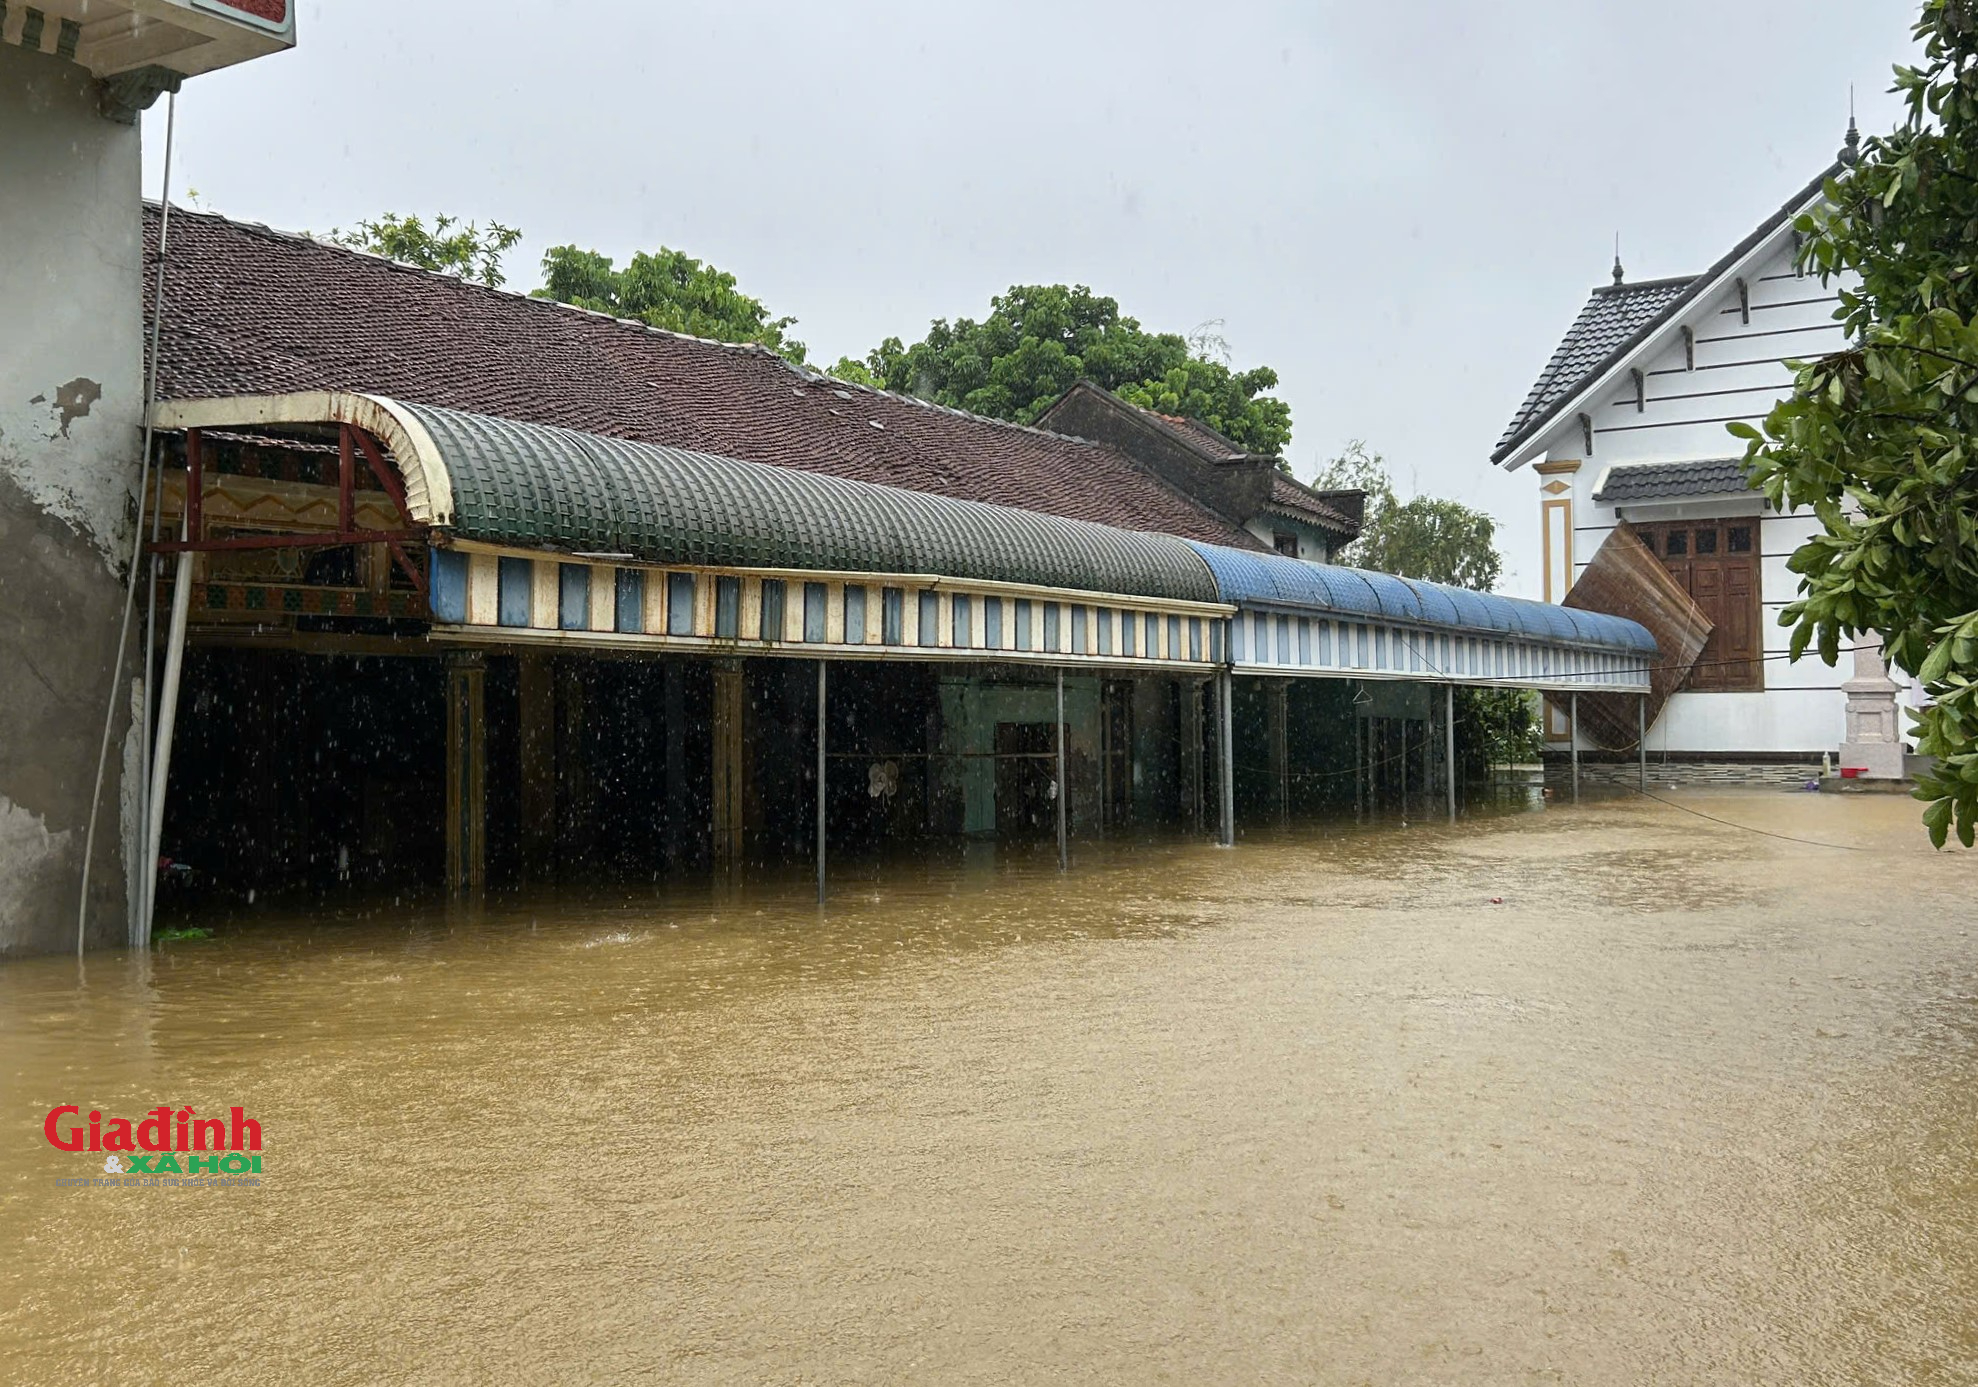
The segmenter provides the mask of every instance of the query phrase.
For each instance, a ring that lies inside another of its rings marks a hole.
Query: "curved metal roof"
[[[1187,541],[1211,569],[1224,602],[1464,630],[1481,634],[1534,638],[1568,644],[1653,653],[1657,646],[1645,627],[1621,617],[1293,558]]]
[[[1206,563],[1182,539],[695,452],[421,405],[392,401],[392,408],[418,421],[444,460],[452,491],[451,526],[460,537],[496,544],[624,554],[648,563],[913,574],[1208,602],[1220,600]]]

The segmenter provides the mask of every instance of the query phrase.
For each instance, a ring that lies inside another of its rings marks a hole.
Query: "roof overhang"
[[[201,74],[290,48],[295,44],[295,0],[37,0],[33,7],[10,3],[0,27],[0,40],[74,61],[100,79],[155,66],[184,77]]]
[[[404,481],[409,518],[423,525],[445,527],[454,523],[453,489],[445,458],[426,428],[413,413],[390,399],[352,392],[325,391],[272,395],[160,401],[153,408],[151,422],[158,429],[281,428],[328,424],[348,424],[367,430],[389,449]]]

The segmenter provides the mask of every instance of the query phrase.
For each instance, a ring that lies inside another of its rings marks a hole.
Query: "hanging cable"
[[[144,386],[140,474],[137,492],[137,513],[121,620],[87,822],[80,877],[76,947],[78,959],[83,955],[89,899],[89,882],[102,790],[123,679],[123,668],[139,576],[145,567],[142,561],[154,431],[153,417],[159,369],[159,340],[165,300],[171,206],[169,195],[175,128],[176,92],[168,94],[156,271]],[[134,864],[134,868],[154,872],[156,864]]]

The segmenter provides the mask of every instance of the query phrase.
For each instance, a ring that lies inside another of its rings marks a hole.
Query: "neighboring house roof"
[[[1363,499],[1358,492],[1324,492],[1302,485],[1282,470],[1276,457],[1246,451],[1214,429],[1198,421],[1166,415],[1131,404],[1090,380],[1078,380],[1043,414],[1038,424],[1071,436],[1094,439],[1117,449],[1240,527],[1267,512],[1285,515],[1333,535],[1335,546],[1350,541],[1360,533]]]
[[[1750,491],[1743,457],[1735,457],[1684,461],[1613,464],[1604,471],[1592,495],[1593,501],[1614,504],[1736,494]]]
[[[1007,506],[1214,542],[1262,547],[1235,522],[1106,445],[982,417],[810,374],[757,346],[716,343],[482,286],[267,228],[173,208],[158,393],[166,399],[349,390]],[[146,207],[146,235],[155,244],[159,209]]]
[[[1502,464],[1569,408],[1572,403],[1729,275],[1751,252],[1781,231],[1821,193],[1827,180],[1845,167],[1839,160],[1771,214],[1701,275],[1597,287],[1500,437],[1490,461]]]

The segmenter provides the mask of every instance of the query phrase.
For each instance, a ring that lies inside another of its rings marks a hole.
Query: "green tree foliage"
[[[543,258],[544,285],[534,294],[618,317],[637,319],[663,329],[721,341],[757,343],[800,365],[806,360],[806,345],[786,334],[796,321],[795,317],[774,317],[761,301],[738,290],[736,277],[679,251],[663,247],[655,253],[638,253],[620,270],[609,257],[571,245],[552,247]]]
[[[1322,467],[1314,485],[1322,489],[1356,488],[1366,493],[1365,516],[1361,535],[1343,552],[1342,561],[1370,569],[1482,591],[1490,590],[1501,576],[1502,559],[1494,544],[1495,522],[1492,517],[1453,500],[1428,496],[1398,499],[1385,459],[1356,440]]]
[[[387,213],[376,219],[361,221],[351,232],[333,228],[328,238],[336,244],[373,253],[402,263],[498,288],[505,282],[501,257],[521,239],[522,231],[491,221],[484,232],[475,222],[462,223],[448,214],[434,215],[430,228],[420,217]]]
[[[1341,554],[1341,561],[1369,569],[1481,591],[1491,590],[1501,576],[1502,558],[1495,546],[1495,521],[1490,516],[1449,499],[1418,495],[1402,501],[1396,494],[1390,470],[1382,456],[1357,439],[1322,466],[1314,485],[1322,489],[1359,489],[1366,495],[1362,534]],[[1466,730],[1462,743],[1473,762],[1522,763],[1537,760],[1543,752],[1538,698],[1525,690],[1466,688],[1456,689],[1457,719]]]
[[[886,388],[992,417],[1030,424],[1080,378],[1087,378],[1135,403],[1164,413],[1198,419],[1253,453],[1280,457],[1288,445],[1291,431],[1289,405],[1264,393],[1276,387],[1278,375],[1267,366],[1236,373],[1214,353],[1220,338],[1199,339],[1193,346],[1182,334],[1146,332],[1136,319],[1121,314],[1118,303],[1083,286],[1016,286],[991,300],[991,312],[982,320],[935,320],[924,339],[909,346],[891,337],[866,356],[866,374]]]
[[[1880,635],[1891,663],[1919,677],[1935,702],[1917,717],[1917,749],[1938,758],[1938,770],[1919,781],[1925,825],[1940,848],[1952,829],[1968,848],[1978,827],[1978,318],[1978,0],[1925,0],[1915,34],[1924,51],[1923,65],[1895,70],[1907,115],[1891,134],[1867,140],[1858,160],[1827,185],[1827,209],[1800,219],[1802,265],[1841,284],[1838,314],[1854,346],[1821,360],[1796,364],[1796,389],[1756,428],[1732,425],[1748,441],[1751,478],[1775,506],[1813,507],[1824,531],[1796,550],[1788,565],[1801,576],[1800,596],[1781,613],[1795,659],[1811,644],[1832,664],[1845,643],[1871,632]]]

